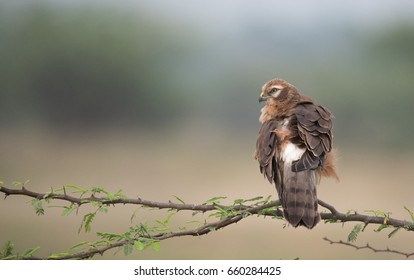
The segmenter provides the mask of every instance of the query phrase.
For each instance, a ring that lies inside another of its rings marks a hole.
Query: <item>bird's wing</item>
[[[323,164],[325,156],[332,148],[332,142],[333,138],[332,131],[332,114],[325,108],[323,106],[317,105],[310,101],[306,100],[298,103],[298,104],[295,108],[294,115],[296,116],[298,137],[300,142],[302,142],[306,147],[306,152],[302,155],[300,159],[292,163],[292,171],[297,172],[311,169],[315,169]]]
[[[275,182],[277,189],[280,185],[281,176],[280,171],[278,167],[277,156],[277,138],[275,130],[278,126],[278,121],[273,119],[263,123],[260,129],[258,137],[256,143],[256,148],[255,157],[259,163],[260,172],[268,179],[270,183]]]

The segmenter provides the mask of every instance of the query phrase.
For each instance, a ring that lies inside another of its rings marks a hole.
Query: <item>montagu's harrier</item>
[[[262,124],[257,139],[255,157],[258,161],[260,166],[260,172],[272,183],[274,182],[282,205],[285,219],[294,227],[302,225],[310,229],[314,227],[320,220],[318,205],[316,186],[322,175],[338,179],[334,164],[334,154],[332,150],[332,142],[333,138],[332,129],[332,114],[325,107],[315,104],[312,99],[301,94],[292,84],[280,79],[273,79],[263,85],[258,101],[265,102],[259,120]]]

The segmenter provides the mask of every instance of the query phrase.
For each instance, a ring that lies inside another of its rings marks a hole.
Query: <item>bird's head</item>
[[[266,103],[284,103],[288,102],[292,99],[296,98],[299,94],[297,89],[292,85],[285,81],[281,79],[272,79],[266,83],[262,86],[262,90],[259,97],[259,102],[266,101]]]

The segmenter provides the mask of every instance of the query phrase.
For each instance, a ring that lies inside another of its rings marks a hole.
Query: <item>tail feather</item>
[[[283,182],[281,199],[285,218],[292,226],[296,227],[302,225],[310,229],[314,227],[320,220],[320,215],[318,211],[318,203],[316,189],[316,170],[306,170],[298,172],[292,172],[290,164],[286,164],[284,170]]]
[[[319,183],[321,179],[321,177],[330,177],[335,178],[338,183],[340,181],[339,177],[336,172],[335,163],[338,157],[338,151],[334,148],[331,152],[327,153],[324,161],[322,166],[318,167],[317,172],[317,182]]]

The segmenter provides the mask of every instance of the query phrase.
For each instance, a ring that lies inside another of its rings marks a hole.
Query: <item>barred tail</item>
[[[316,170],[306,170],[298,172],[292,171],[291,164],[286,164],[284,170],[283,182],[281,200],[284,211],[284,215],[286,219],[292,226],[296,227],[302,225],[310,229],[314,227],[320,220],[320,216],[318,210],[318,203],[316,189]]]

